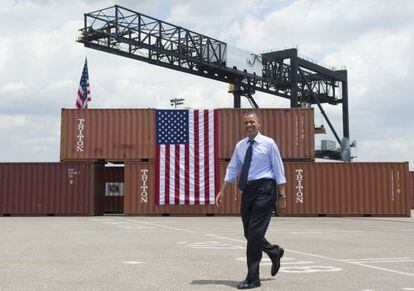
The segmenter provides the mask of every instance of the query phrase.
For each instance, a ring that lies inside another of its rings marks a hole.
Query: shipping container
[[[129,215],[143,215],[154,214],[159,215],[163,214],[194,215],[219,214],[238,215],[240,207],[239,196],[236,186],[232,186],[226,193],[222,207],[218,208],[214,205],[162,205],[164,206],[155,205],[155,162],[128,162],[125,166],[125,185],[124,208],[124,214]],[[221,161],[219,168],[219,174],[221,182],[224,178],[227,163]]]
[[[0,163],[0,214],[7,215],[103,215],[104,174],[102,165],[86,162],[77,162],[75,163]]]
[[[104,213],[123,213],[124,193],[124,167],[105,167],[105,192],[104,209]]]
[[[152,109],[90,109],[86,110],[68,109],[62,109],[61,118],[61,142],[60,157],[61,161],[80,160],[96,160],[115,161],[149,159],[153,159],[155,155],[155,111]]]
[[[361,215],[410,216],[409,203],[408,163],[348,163],[337,162],[333,163],[285,163],[285,169],[287,181],[288,205],[288,214],[293,215]]]
[[[151,161],[155,159],[155,109],[90,109],[86,110],[62,109],[61,132],[61,142],[60,157],[61,161],[86,160],[115,162],[147,160]],[[290,160],[310,161],[314,159],[314,138],[313,109],[256,109],[261,118],[262,128],[262,133],[276,139],[283,159]],[[235,144],[246,135],[243,123],[243,115],[248,109],[218,109],[218,158],[227,160],[231,157]]]
[[[410,200],[408,170],[408,163],[324,163],[303,162],[299,163],[285,163],[285,169],[287,181],[287,191],[288,197],[286,214],[293,216],[368,216],[373,215],[384,216],[410,216]],[[155,162],[128,162],[125,168],[125,190],[124,213],[128,215],[166,214],[181,215],[190,214],[194,215],[217,214],[239,215],[240,205],[240,193],[235,184],[225,194],[223,205],[219,208],[209,205],[202,206],[178,205],[171,205],[159,206],[155,205]],[[222,183],[228,163],[222,161],[219,168],[220,184]]]
[[[255,109],[261,120],[261,133],[274,139],[278,145],[283,160],[291,160],[312,161],[315,157],[315,149],[314,142],[315,138],[314,121],[314,113],[313,109]],[[243,114],[252,109],[219,109],[219,125],[224,125],[219,127],[219,159],[227,159],[231,158],[236,143],[246,136],[243,120]]]

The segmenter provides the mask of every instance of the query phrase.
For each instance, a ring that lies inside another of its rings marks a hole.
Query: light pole
[[[177,108],[177,105],[182,105],[184,104],[184,100],[186,99],[183,98],[173,98],[175,99],[170,99],[171,106],[175,106],[173,107]]]

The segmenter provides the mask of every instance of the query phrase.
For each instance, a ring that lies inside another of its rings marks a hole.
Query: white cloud
[[[59,161],[59,146],[60,122],[57,118],[48,116],[18,115],[0,115],[0,133],[1,137],[0,154],[0,162],[12,162],[35,161],[39,162],[46,161]]]
[[[414,139],[410,138],[389,138],[387,139],[381,138],[377,139],[364,140],[358,144],[358,155],[361,157],[356,160],[359,161],[377,161],[379,156],[381,157],[380,161],[388,161],[386,162],[397,161],[399,162],[408,161],[411,163],[411,171],[412,169],[412,164],[414,161],[412,154],[414,151]],[[399,157],[392,153],[399,153],[402,155]],[[406,154],[410,155],[412,156],[406,156]]]
[[[297,46],[300,54],[334,67],[347,66],[349,80],[351,138],[359,141],[358,161],[413,160],[414,121],[411,83],[413,79],[414,51],[414,1],[400,0],[396,6],[392,1],[322,0],[316,1],[306,0],[290,1],[286,0],[200,1],[171,0],[167,1],[136,1],[120,0],[115,3],[232,44],[249,51],[260,52]],[[169,100],[176,97],[185,98],[185,106],[201,108],[232,107],[233,96],[227,93],[227,84],[210,80],[85,48],[75,41],[83,24],[83,13],[111,6],[115,2],[102,0],[88,1],[77,0],[71,1],[46,0],[41,1],[18,0],[4,2],[0,14],[4,24],[0,28],[0,116],[2,140],[0,147],[0,161],[19,160],[57,161],[59,151],[60,107],[73,108],[84,58],[87,54],[92,92],[91,108],[134,108],[147,107],[170,108]],[[261,107],[289,107],[289,100],[258,92],[254,98]],[[324,106],[340,135],[342,131],[341,107]],[[317,124],[326,123],[315,108]],[[333,138],[332,134],[317,138]],[[247,107],[249,103],[244,99],[242,104]]]
[[[27,125],[28,123],[26,116],[18,115],[0,115],[0,134],[6,135],[7,134],[12,133],[17,130],[21,129],[22,127]]]

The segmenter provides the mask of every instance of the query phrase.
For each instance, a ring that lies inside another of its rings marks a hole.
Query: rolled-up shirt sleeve
[[[271,144],[270,157],[275,180],[278,185],[287,183],[286,182],[286,180],[285,175],[283,162],[277,145],[275,141]]]
[[[239,174],[241,170],[242,166],[242,164],[238,157],[237,152],[238,147],[236,144],[236,146],[229,164],[227,168],[226,173],[224,180],[233,184],[236,178]]]

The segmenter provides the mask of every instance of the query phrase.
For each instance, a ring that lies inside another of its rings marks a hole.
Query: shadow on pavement
[[[193,285],[222,285],[236,288],[237,286],[242,280],[238,281],[226,280],[194,280],[190,283]],[[267,281],[274,280],[272,279],[261,279],[262,282]]]

